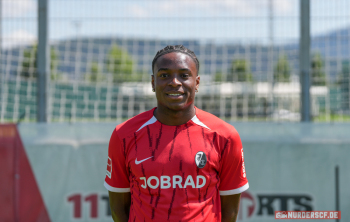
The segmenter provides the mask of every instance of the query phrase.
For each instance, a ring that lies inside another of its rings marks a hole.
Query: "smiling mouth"
[[[174,94],[176,93],[170,93],[172,94],[168,94],[166,95],[173,96],[179,96],[184,94],[178,93]]]
[[[182,98],[184,94],[182,93],[166,93],[167,96],[174,99]]]

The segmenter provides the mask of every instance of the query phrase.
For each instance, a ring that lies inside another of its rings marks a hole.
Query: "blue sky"
[[[270,38],[269,27],[269,0],[122,0],[50,0],[50,40],[57,40],[88,36],[110,36],[159,39],[196,39],[206,41],[225,41],[259,43],[268,43]],[[2,24],[3,46],[8,47],[20,44],[27,44],[36,40],[37,0],[2,0]],[[311,29],[313,36],[349,26],[350,4],[348,0],[311,0],[311,14],[312,18]],[[296,41],[299,35],[299,0],[272,0],[274,11],[273,33],[272,37],[277,42]]]

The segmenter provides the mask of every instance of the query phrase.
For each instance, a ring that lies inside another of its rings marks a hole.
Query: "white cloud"
[[[269,0],[205,0],[164,0],[162,1],[158,1],[154,4],[149,4],[142,7],[134,3],[135,8],[130,11],[132,16],[146,17],[152,14],[161,17],[165,16],[169,17],[188,16],[209,16],[240,16],[247,17],[267,15],[269,4]],[[292,0],[273,0],[274,11],[275,15],[285,15],[291,13],[296,6],[295,3],[293,6]]]
[[[28,12],[36,10],[36,4],[34,0],[2,0],[2,15],[5,17],[15,17],[22,16]]]
[[[291,0],[282,0],[284,1],[278,0],[274,0],[274,7],[277,15],[279,15],[287,13],[291,13],[293,11],[297,10],[297,5],[292,2]],[[293,2],[295,3],[295,1]]]
[[[150,14],[148,10],[147,9],[142,7],[138,5],[133,5],[129,7],[128,13],[130,13],[132,15],[136,17],[140,17],[144,18],[149,17]]]
[[[35,43],[37,39],[35,35],[24,30],[18,30],[4,36],[3,38],[2,45],[3,43],[3,48],[6,49],[18,46],[29,45],[33,44]]]

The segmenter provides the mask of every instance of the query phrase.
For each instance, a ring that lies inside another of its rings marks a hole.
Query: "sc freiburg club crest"
[[[198,168],[202,168],[206,165],[207,161],[207,158],[205,153],[201,151],[199,151],[195,156],[195,162]]]

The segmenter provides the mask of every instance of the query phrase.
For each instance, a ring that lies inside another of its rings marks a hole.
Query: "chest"
[[[155,128],[148,126],[145,129],[129,137],[125,141],[125,148],[127,151],[127,165],[131,175],[137,178],[154,176],[159,177],[165,175],[172,177],[174,175],[181,175],[185,177],[189,175],[195,176],[200,174],[209,176],[214,173],[219,171],[220,166],[219,145],[216,141],[215,134],[207,131],[201,127],[181,127]]]

